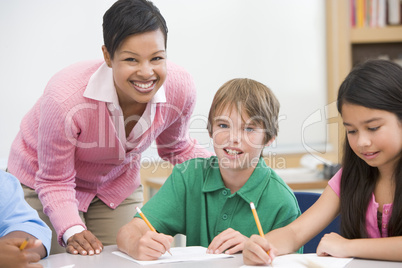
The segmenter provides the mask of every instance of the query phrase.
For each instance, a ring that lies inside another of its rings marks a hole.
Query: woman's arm
[[[35,189],[42,204],[44,212],[49,218],[53,226],[57,233],[57,238],[60,244],[64,244],[62,237],[65,231],[72,226],[81,225],[85,230],[85,226],[78,214],[78,203],[76,199],[75,182],[76,171],[75,168],[75,157],[76,147],[81,145],[78,140],[80,130],[75,118],[78,113],[73,109],[66,107],[52,96],[46,96],[41,99],[40,113],[37,142],[38,168],[35,178]]]
[[[169,161],[173,164],[181,163],[187,160],[198,157],[209,157],[213,154],[198,144],[196,140],[191,138],[189,134],[189,130],[191,122],[191,118],[196,102],[196,88],[192,76],[183,68],[167,61],[168,71],[168,75],[164,85],[167,103],[158,107],[164,114],[159,116],[163,117],[166,127],[162,133],[157,137],[156,142],[158,146],[158,152],[161,158]]]

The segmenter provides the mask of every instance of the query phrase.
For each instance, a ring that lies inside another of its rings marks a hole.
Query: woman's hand
[[[31,250],[42,246],[41,240],[34,240],[30,239],[24,250],[18,249],[25,240],[24,238],[8,238],[6,239],[0,239],[0,267],[9,268],[7,267],[14,268],[27,267],[32,268],[41,267],[43,266],[37,263],[41,258],[39,254]]]
[[[97,237],[87,230],[85,230],[80,233],[78,233],[70,237],[67,242],[66,251],[69,253],[74,254],[89,255],[100,254],[103,249],[103,245],[97,238]]]
[[[329,234],[325,234],[322,238],[317,248],[317,255],[320,256],[328,256],[341,257],[345,258],[351,256],[347,253],[350,252],[347,247],[347,245],[350,240],[343,237],[336,233],[331,233]]]
[[[226,254],[233,254],[239,252],[243,250],[245,241],[247,241],[248,238],[237,231],[231,228],[228,228],[215,237],[210,244],[207,250],[207,253],[214,254],[219,254],[223,252]]]
[[[254,234],[251,238],[246,241],[243,251],[243,258],[244,264],[249,265],[266,265],[271,264],[274,258],[276,257],[277,251],[266,239],[262,237]],[[269,256],[267,253],[269,250]]]

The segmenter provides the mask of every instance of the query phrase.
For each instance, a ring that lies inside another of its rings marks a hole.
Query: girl
[[[101,252],[103,245],[115,244],[117,232],[121,226],[130,221],[137,205],[141,207],[143,198],[139,171],[141,154],[156,140],[159,155],[174,164],[195,157],[207,157],[212,154],[198,147],[195,141],[189,139],[188,126],[195,103],[195,86],[191,77],[183,68],[166,61],[167,25],[157,8],[147,0],[118,0],[103,16],[103,28],[104,44],[102,48],[104,59],[78,63],[66,68],[55,75],[49,82],[42,96],[22,121],[20,131],[12,146],[8,163],[8,171],[18,177],[23,185],[26,199],[38,212],[43,220],[53,227],[52,253],[67,251],[73,254],[92,255]]]
[[[402,160],[401,156],[402,146],[402,67],[392,62],[381,60],[370,60],[354,68],[341,85],[337,100],[338,110],[342,117],[346,132],[343,161],[343,168],[333,177],[317,202],[297,219],[286,227],[267,233],[264,239],[258,236],[253,236],[246,243],[243,253],[244,264],[270,264],[275,256],[294,252],[321,231],[340,213],[341,217],[341,236],[335,233],[327,234],[323,237],[317,249],[317,254],[339,257],[352,257],[398,261],[402,261]],[[265,252],[270,251],[269,255]]]

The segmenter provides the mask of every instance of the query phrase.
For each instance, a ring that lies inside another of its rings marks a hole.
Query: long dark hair
[[[341,85],[338,93],[337,106],[339,113],[342,114],[342,106],[346,103],[358,105],[373,109],[385,110],[396,115],[402,124],[402,67],[392,62],[384,60],[370,60],[356,66],[346,78]],[[379,176],[378,168],[370,166],[353,152],[346,137],[345,139],[343,161],[343,168],[341,180],[341,192],[340,196],[341,206],[341,234],[345,237],[350,239],[359,238],[367,238],[368,236],[366,229],[366,216],[367,208]],[[388,236],[402,236],[402,158],[400,155],[394,174],[395,182],[396,186],[393,203],[392,215],[389,221],[388,230]]]

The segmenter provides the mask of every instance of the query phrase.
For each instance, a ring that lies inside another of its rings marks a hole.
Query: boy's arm
[[[173,242],[173,237],[168,235],[163,234],[151,231],[144,221],[139,218],[134,218],[120,229],[117,235],[117,245],[119,249],[123,252],[136,259],[141,260],[153,260],[157,259],[166,252],[170,250],[171,243]]]
[[[182,179],[183,173],[176,165],[170,176],[161,188],[141,209],[157,232],[150,231],[150,229],[144,221],[137,215],[128,223],[119,230],[117,237],[117,245],[119,249],[135,259],[144,260],[154,260],[158,258],[168,250],[173,239],[172,235],[178,233],[184,233],[185,227],[185,214],[184,207],[186,203],[184,198],[185,194],[185,186]],[[162,233],[167,233],[171,235],[166,235]]]

